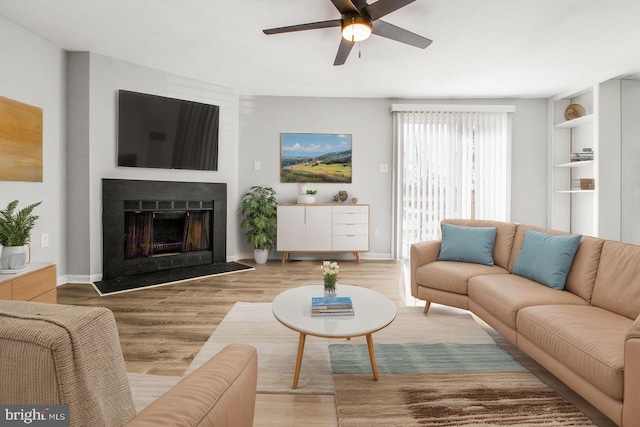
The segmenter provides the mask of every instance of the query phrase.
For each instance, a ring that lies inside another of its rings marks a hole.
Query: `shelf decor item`
[[[567,120],[572,120],[577,118],[582,117],[585,115],[585,110],[583,106],[579,104],[571,104],[566,107],[566,108],[564,112],[564,118]]]
[[[244,217],[240,227],[245,231],[245,238],[247,242],[254,245],[254,258],[257,264],[263,264],[267,261],[269,251],[275,247],[276,239],[277,218],[276,203],[276,193],[271,187],[253,186],[251,189],[245,192],[241,200],[240,207],[240,212]]]
[[[337,295],[336,287],[336,283],[339,269],[337,262],[323,261],[321,268],[323,273],[324,293],[325,296],[333,296]]]
[[[583,190],[594,190],[595,188],[595,179],[593,178],[580,178],[580,189]]]
[[[42,203],[42,201],[29,205],[17,212],[14,212],[18,204],[18,200],[14,200],[8,204],[6,208],[0,211],[0,244],[2,248],[0,255],[0,269],[5,270],[18,270],[24,268],[28,261],[28,244],[30,240],[30,233],[39,217],[32,214],[33,209]]]

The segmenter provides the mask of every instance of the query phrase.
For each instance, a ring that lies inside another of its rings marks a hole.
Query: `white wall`
[[[622,80],[621,109],[622,116],[621,125],[621,225],[621,241],[640,245],[640,173],[637,173],[640,169],[640,80]]]
[[[70,198],[76,199],[89,216],[86,230],[70,239],[69,256],[83,259],[82,263],[71,262],[69,273],[74,281],[100,280],[102,272],[102,178],[227,183],[228,199],[228,228],[230,235],[227,240],[227,258],[234,258],[237,243],[232,231],[238,228],[236,210],[239,192],[237,182],[239,97],[235,91],[208,83],[180,77],[127,62],[87,52],[69,53],[69,87],[70,107],[77,102],[88,105],[88,114],[69,115],[69,137],[70,151],[81,153],[70,173],[75,177],[69,183]],[[172,170],[117,167],[116,152],[116,112],[117,92],[121,89],[220,105],[220,131],[219,171],[208,171]]]
[[[352,184],[332,184],[328,183],[308,185],[317,190],[316,202],[330,202],[338,191],[347,190],[349,198],[358,197],[358,203],[370,204],[371,229],[379,229],[379,236],[371,236],[370,252],[362,255],[371,258],[389,258],[391,245],[390,235],[391,199],[391,173],[378,173],[378,163],[391,164],[392,152],[391,146],[392,126],[388,100],[378,99],[242,96],[241,100],[240,117],[240,162],[238,167],[239,185],[241,193],[254,185],[270,185],[276,190],[278,203],[295,203],[298,192],[298,184],[280,183],[280,133],[343,133],[352,135]],[[239,254],[243,257],[251,257],[252,247],[245,244]],[[261,162],[261,170],[253,171],[253,163],[256,159]],[[237,230],[238,239],[243,243],[242,232]]]
[[[0,95],[20,102],[43,108],[43,182],[28,182],[0,181],[0,207],[4,208],[10,202],[16,199],[20,201],[18,209],[35,202],[42,201],[41,205],[34,210],[34,214],[40,216],[31,234],[32,238],[31,252],[33,261],[57,263],[58,283],[64,283],[66,271],[66,214],[65,207],[66,199],[65,176],[65,108],[66,103],[65,88],[65,53],[60,49],[0,16]],[[42,233],[49,233],[50,247],[40,248],[40,237]]]
[[[297,193],[297,185],[279,183],[279,134],[285,132],[352,133],[353,155],[353,183],[348,185],[328,184],[309,185],[320,190],[315,199],[319,202],[329,202],[337,191],[343,189],[363,203],[371,204],[371,230],[379,229],[379,236],[371,235],[371,252],[363,254],[363,258],[389,258],[391,254],[391,214],[392,172],[378,173],[378,163],[392,164],[392,122],[389,108],[392,103],[417,103],[508,104],[517,106],[513,118],[512,178],[512,221],[546,227],[547,113],[547,101],[543,99],[464,99],[446,100],[325,98],[242,96],[240,107],[240,140],[239,187],[241,192],[253,185],[270,185],[277,191],[279,202],[294,203]],[[251,258],[251,246],[243,245],[238,255]],[[255,160],[261,161],[261,171],[252,170]],[[241,231],[237,230],[237,238],[243,243]]]

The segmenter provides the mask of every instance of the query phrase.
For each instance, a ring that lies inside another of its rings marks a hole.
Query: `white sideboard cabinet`
[[[295,252],[353,252],[358,262],[360,261],[360,252],[369,251],[370,242],[369,235],[369,205],[309,204],[277,204],[277,250],[283,253],[282,263],[285,263],[290,253]]]

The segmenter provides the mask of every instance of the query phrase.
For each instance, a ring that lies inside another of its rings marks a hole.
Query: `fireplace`
[[[196,183],[103,179],[103,280],[145,273],[216,263],[224,263],[226,259],[226,184],[214,183]]]

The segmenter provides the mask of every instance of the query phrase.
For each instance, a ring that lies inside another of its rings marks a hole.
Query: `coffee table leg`
[[[306,334],[300,333],[298,349],[296,363],[294,378],[293,382],[292,389],[296,389],[298,383],[300,372],[303,355],[304,347],[306,338]]]
[[[366,337],[371,364],[373,373],[374,380],[378,381],[378,376],[377,363],[376,365],[374,346],[371,334],[367,334]]]

